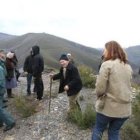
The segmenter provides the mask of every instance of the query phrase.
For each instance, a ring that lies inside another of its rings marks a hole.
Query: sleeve
[[[1,68],[0,69],[0,88],[4,88],[5,87],[4,83],[5,79],[5,76]]]
[[[95,83],[96,88],[95,89],[97,96],[97,97],[101,96],[105,94],[108,82],[110,71],[110,67],[109,69],[108,63],[104,62],[101,66],[99,73],[98,77],[97,75],[96,85]]]

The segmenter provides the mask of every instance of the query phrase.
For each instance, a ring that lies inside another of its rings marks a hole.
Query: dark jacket
[[[23,68],[24,72],[32,73],[32,67],[33,61],[33,57],[34,56],[30,55],[28,56],[27,56],[24,63],[24,67]]]
[[[40,54],[40,51],[39,46],[33,46],[32,49],[33,62],[32,65],[33,76],[35,77],[39,75],[43,72],[44,68],[44,62],[43,58]]]
[[[6,57],[6,62],[5,62],[7,73],[6,79],[7,78],[8,80],[12,80],[10,79],[13,78],[15,73],[15,65],[12,60],[13,59],[7,58]]]
[[[5,82],[5,78],[7,74],[7,73],[4,61],[0,59],[0,96],[3,96],[3,93],[7,92],[6,91]]]
[[[59,93],[62,93],[64,90],[64,86],[67,85],[69,86],[69,90],[67,91],[67,95],[69,96],[76,95],[82,88],[82,82],[77,68],[71,63],[69,63],[66,69],[66,78],[64,79],[63,73],[63,69],[61,66],[60,70],[61,71],[57,74],[53,76],[53,80],[61,79],[60,80]]]

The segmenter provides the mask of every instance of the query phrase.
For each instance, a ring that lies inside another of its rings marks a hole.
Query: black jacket
[[[30,56],[27,56],[24,63],[24,67],[23,68],[24,72],[32,73],[32,69],[33,59],[32,55],[28,55]]]
[[[59,93],[63,92],[64,90],[64,86],[67,85],[69,86],[69,90],[67,91],[67,95],[69,96],[76,95],[82,88],[82,82],[77,68],[71,63],[69,63],[66,69],[66,78],[64,79],[63,73],[63,69],[61,66],[60,70],[61,71],[57,74],[53,76],[53,80],[61,79],[60,80]]]
[[[33,61],[32,66],[33,76],[35,77],[39,75],[43,72],[44,68],[44,60],[42,56],[40,55],[40,51],[39,46],[33,46],[32,49],[33,53],[32,51]]]

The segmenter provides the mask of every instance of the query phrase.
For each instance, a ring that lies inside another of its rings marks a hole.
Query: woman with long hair
[[[120,129],[124,123],[129,117],[131,114],[131,93],[132,95],[131,87],[132,69],[128,62],[126,55],[126,54],[118,42],[114,41],[110,41],[105,44],[105,48],[103,54],[104,62],[103,62],[99,71],[99,75],[97,77],[96,86],[96,90],[97,98],[95,106],[97,114],[96,117],[96,121],[92,136],[92,140],[100,140],[102,139],[102,135],[105,129],[108,128],[108,139],[111,140],[119,140],[119,133]]]

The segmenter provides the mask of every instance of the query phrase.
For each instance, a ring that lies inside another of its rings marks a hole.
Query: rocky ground
[[[15,109],[12,104],[14,100],[15,99],[9,99],[11,100],[7,103],[9,104],[7,109],[14,117],[16,121],[16,125],[13,129],[8,131],[8,132],[3,133],[3,128],[0,128],[0,140],[91,140],[92,129],[82,130],[79,128],[74,124],[70,123],[67,119],[68,100],[66,95],[65,93],[61,94],[57,94],[58,88],[58,82],[53,82],[52,89],[52,94],[53,98],[51,100],[51,109],[49,113],[48,109],[49,111],[49,103],[50,99],[45,97],[49,92],[50,88],[49,79],[48,75],[44,74],[43,76],[44,86],[45,86],[44,93],[44,97],[43,101],[39,102],[40,101],[35,101],[35,95],[33,94],[29,97],[27,97],[32,99],[31,101],[36,103],[37,105],[38,103],[38,112],[36,113],[32,116],[24,119],[16,113]],[[83,99],[80,103],[82,110],[84,110],[87,104],[94,104],[95,96],[93,89],[87,89],[83,88],[80,94],[80,95]],[[14,94],[18,96],[19,95],[26,96],[26,78],[24,77],[20,77],[19,79],[20,81],[17,88],[13,90]]]

